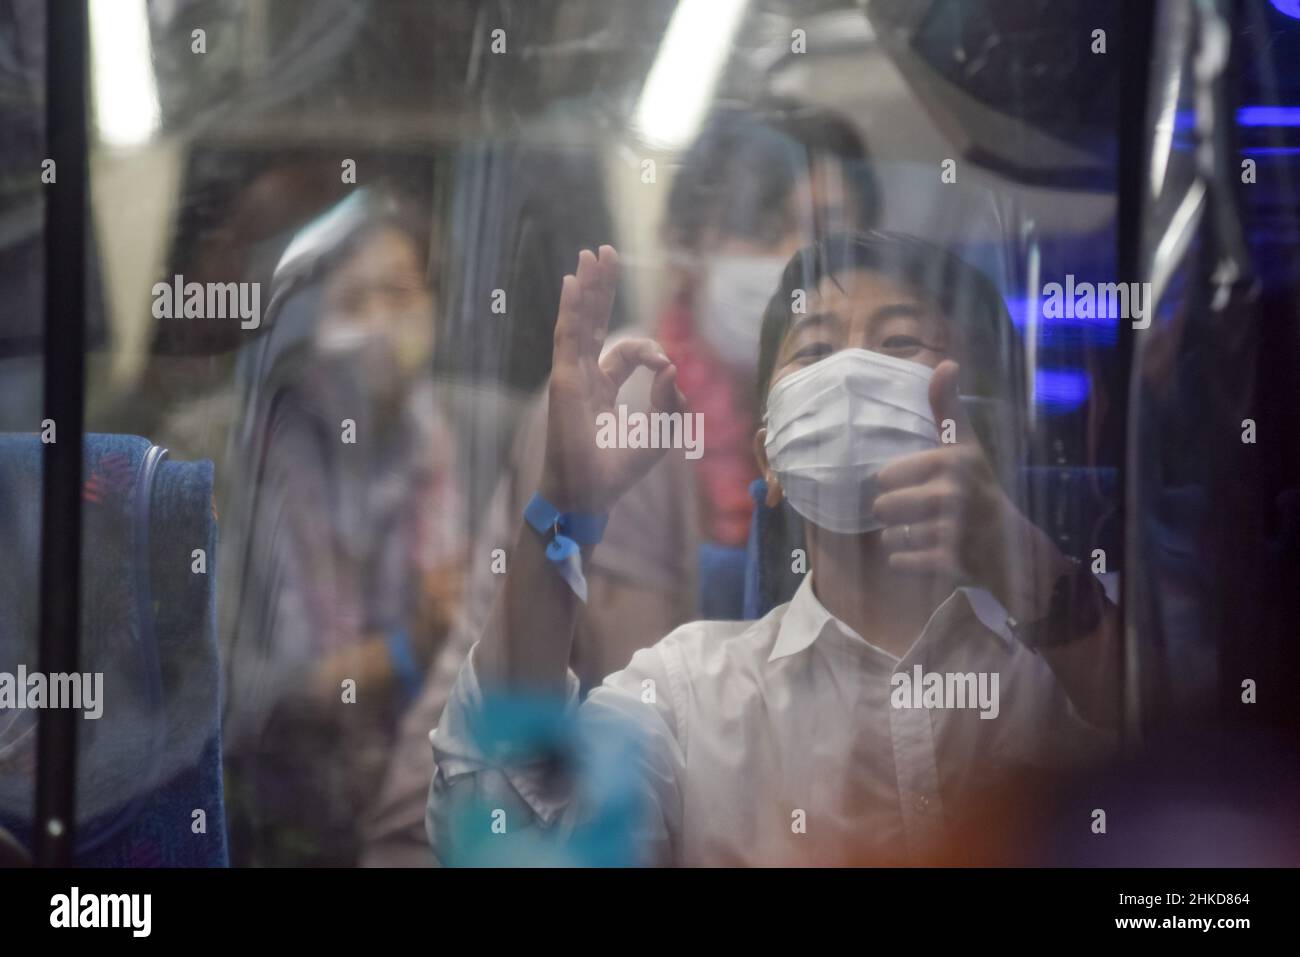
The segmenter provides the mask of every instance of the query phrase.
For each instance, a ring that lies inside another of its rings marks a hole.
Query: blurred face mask
[[[316,333],[316,346],[323,357],[349,363],[368,386],[378,392],[398,389],[414,377],[425,364],[431,352],[431,319],[420,313],[387,317],[382,328],[366,327],[354,323],[340,322],[328,323]]]
[[[770,466],[778,478],[785,496],[798,514],[819,527],[843,534],[870,532],[884,527],[871,516],[877,490],[875,476],[888,461],[938,446],[938,434],[927,393],[933,370],[922,364],[858,348],[840,350],[780,380],[770,391],[767,404],[765,448]]]
[[[776,256],[723,255],[712,259],[698,302],[697,327],[703,337],[725,363],[735,369],[751,372],[756,369],[762,319],[768,303],[777,290],[786,261]]]
[[[367,387],[378,388],[392,385],[398,377],[398,370],[392,345],[388,338],[362,328],[335,323],[318,331],[316,341],[317,348],[325,358],[346,363]]]

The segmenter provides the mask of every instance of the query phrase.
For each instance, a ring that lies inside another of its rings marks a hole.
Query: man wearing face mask
[[[755,622],[697,622],[680,627],[611,676],[580,705],[578,720],[591,735],[632,727],[640,746],[627,772],[650,807],[635,834],[642,862],[711,865],[966,863],[979,860],[977,827],[1041,811],[1034,803],[1042,777],[1102,758],[1112,750],[1118,717],[1118,633],[1115,610],[1099,584],[1015,509],[957,395],[958,378],[993,395],[1011,375],[998,334],[1006,313],[987,280],[946,253],[909,237],[872,234],[833,237],[791,259],[764,317],[759,374],[766,411],[753,445],[773,505],[785,496],[803,521],[811,568],[792,600]],[[601,352],[617,274],[617,255],[581,253],[576,274],[565,278],[556,333],[545,473],[523,517],[502,594],[431,738],[436,766],[426,822],[436,853],[456,854],[455,808],[489,795],[513,826],[562,833],[592,812],[523,751],[473,734],[487,699],[523,692],[577,696],[566,662],[580,601],[575,584],[599,542],[604,514],[653,464],[660,451],[598,449],[593,420],[614,401],[620,383],[639,365],[654,371],[654,407],[669,411],[687,407],[675,366],[653,340],[625,340]],[[994,699],[979,705],[899,687],[930,674],[996,678]],[[792,312],[795,290],[806,293],[806,311]]]
[[[661,230],[667,258],[662,273],[663,303],[653,325],[654,335],[677,366],[679,381],[706,423],[701,459],[665,456],[612,511],[604,545],[586,574],[590,595],[577,624],[570,664],[586,691],[676,626],[696,618],[735,617],[742,605],[745,544],[754,506],[748,490],[758,473],[751,446],[757,415],[755,385],[761,316],[791,253],[827,229],[868,228],[877,217],[877,194],[865,147],[851,123],[834,113],[793,103],[772,103],[759,110],[723,105],[709,116],[675,172]],[[367,863],[387,866],[428,863],[423,820],[431,768],[426,734],[441,712],[470,646],[479,635],[501,580],[484,561],[472,567],[465,609],[408,717],[372,816]],[[508,470],[490,504],[474,554],[487,555],[511,545],[516,517],[535,489],[543,468],[547,414],[544,394],[521,422]],[[630,410],[647,408],[651,377],[644,370],[631,378],[624,397]]]

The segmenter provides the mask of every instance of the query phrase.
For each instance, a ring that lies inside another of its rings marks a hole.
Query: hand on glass
[[[639,365],[654,371],[651,393],[652,411],[676,412],[684,406],[684,398],[676,386],[676,368],[653,339],[629,338],[602,352],[615,295],[618,272],[618,255],[608,244],[595,253],[582,250],[575,274],[564,277],[554,337],[553,363],[549,389],[548,430],[541,493],[560,510],[603,513],[657,461],[664,449],[603,449],[596,446],[597,418],[601,413],[617,413],[615,403],[620,388]]]

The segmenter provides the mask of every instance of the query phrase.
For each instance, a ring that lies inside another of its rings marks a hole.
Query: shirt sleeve
[[[607,678],[579,707],[577,677],[568,673],[566,707],[577,716],[575,740],[586,758],[609,753],[610,742],[620,741],[628,748],[619,762],[583,761],[586,773],[627,775],[623,780],[580,781],[561,795],[547,786],[547,767],[526,753],[507,759],[486,754],[475,741],[469,726],[484,702],[474,663],[477,644],[467,657],[437,727],[430,734],[435,766],[426,809],[426,828],[435,856],[444,861],[454,857],[454,809],[467,801],[504,811],[512,834],[521,830],[544,831],[563,842],[607,808],[593,806],[593,795],[630,794],[635,812],[627,822],[629,832],[612,836],[629,844],[633,863],[664,864],[674,861],[681,818],[680,782],[684,768],[684,752],[678,732],[667,668],[659,646],[639,651],[627,668]]]

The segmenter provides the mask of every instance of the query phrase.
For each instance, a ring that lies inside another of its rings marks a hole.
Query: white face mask
[[[874,531],[884,526],[871,516],[877,493],[875,476],[885,464],[902,456],[938,447],[938,434],[928,395],[933,370],[925,365],[858,348],[843,349],[782,379],[772,389],[767,400],[765,448],[770,465],[794,510],[814,525],[844,534]]]
[[[762,319],[768,303],[777,290],[786,261],[778,256],[726,255],[715,257],[711,262],[700,295],[696,320],[698,331],[722,360],[734,369],[751,372],[756,369]]]

